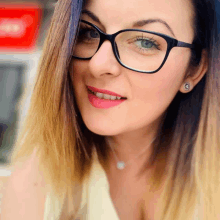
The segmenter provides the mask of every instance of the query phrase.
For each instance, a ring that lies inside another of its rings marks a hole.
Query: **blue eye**
[[[137,39],[135,43],[136,45],[142,49],[150,49],[157,48],[157,45],[153,42],[149,40],[145,39]]]
[[[147,40],[142,40],[141,42],[141,46],[145,48],[151,48],[155,45],[153,43]]]

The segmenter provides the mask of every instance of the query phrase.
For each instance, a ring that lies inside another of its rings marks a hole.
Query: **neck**
[[[122,161],[126,164],[127,163],[131,164],[131,163],[135,162],[135,164],[142,163],[141,161],[146,161],[146,160],[150,155],[152,151],[152,142],[155,138],[156,135],[155,132],[143,132],[141,135],[140,131],[136,131],[138,132],[126,133],[112,137],[108,137],[107,142],[109,145],[109,152],[110,160],[113,160],[113,163],[117,164],[118,160]]]

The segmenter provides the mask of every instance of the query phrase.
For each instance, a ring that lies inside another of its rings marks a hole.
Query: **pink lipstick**
[[[115,96],[122,97],[124,96],[121,96],[121,95],[114,92],[102,89],[99,89],[91,86],[87,86],[88,89],[94,92],[97,92],[110,95]]]
[[[106,90],[102,89],[94,88],[96,87],[87,86],[88,90],[88,98],[92,106],[96,107],[97,108],[105,109],[116,106],[120,104],[126,100],[127,98],[120,95],[111,91]],[[107,95],[115,96],[118,97],[114,100],[108,99],[104,99],[102,96],[101,98],[96,96],[97,91],[99,93],[101,93]]]

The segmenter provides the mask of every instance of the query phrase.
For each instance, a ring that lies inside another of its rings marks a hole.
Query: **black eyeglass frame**
[[[176,39],[171,37],[164,34],[159,33],[140,29],[124,29],[117,32],[113,34],[107,34],[100,30],[98,27],[91,23],[87,21],[83,20],[79,21],[81,22],[90,25],[97,30],[100,36],[100,41],[97,49],[94,54],[91,57],[87,58],[83,58],[72,55],[76,59],[86,60],[90,60],[97,52],[100,48],[102,44],[103,44],[105,40],[109,40],[111,43],[113,51],[114,54],[116,59],[119,63],[119,64],[128,69],[134,71],[142,73],[152,74],[157,72],[162,68],[166,61],[172,48],[175,47],[182,47],[189,48],[193,50],[197,49],[196,48],[195,45],[176,40]],[[136,31],[153,34],[161,37],[165,39],[167,43],[167,49],[165,57],[162,63],[159,68],[154,71],[143,71],[131,68],[122,63],[120,59],[119,55],[117,51],[117,45],[115,41],[115,39],[119,33],[127,32],[128,31]]]

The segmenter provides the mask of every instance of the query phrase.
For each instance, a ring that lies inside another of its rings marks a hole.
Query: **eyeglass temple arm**
[[[189,44],[184,42],[178,41],[177,43],[177,47],[185,47],[193,49],[196,47],[192,44]]]

